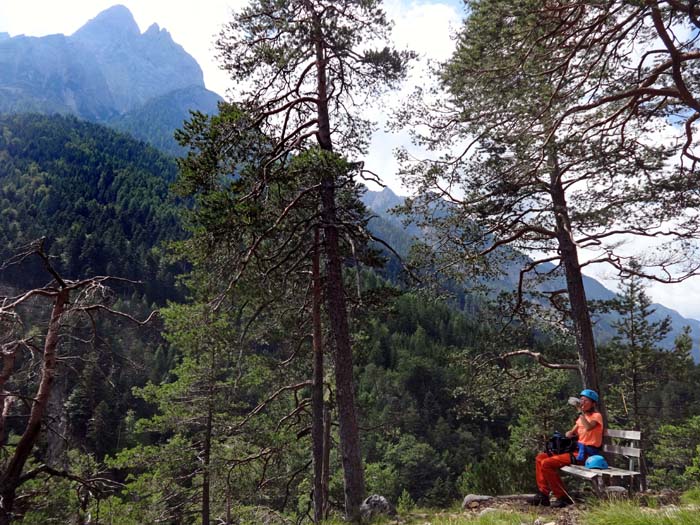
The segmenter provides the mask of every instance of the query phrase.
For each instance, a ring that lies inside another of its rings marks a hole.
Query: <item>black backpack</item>
[[[546,453],[550,456],[558,454],[570,453],[576,451],[577,447],[577,438],[568,438],[562,435],[558,432],[554,432],[553,436],[546,442]]]

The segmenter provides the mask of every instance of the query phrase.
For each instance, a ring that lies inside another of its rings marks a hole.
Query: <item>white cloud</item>
[[[394,21],[393,38],[398,48],[411,49],[428,58],[438,60],[445,60],[450,56],[454,48],[453,34],[459,27],[463,15],[451,2],[435,3],[412,2],[407,7],[405,2],[390,0],[385,5],[388,16]]]
[[[427,61],[443,61],[449,58],[453,51],[455,44],[452,37],[462,22],[462,12],[454,2],[430,3],[412,2],[408,4],[399,0],[389,0],[385,5],[388,17],[394,21],[392,36],[396,47],[400,50],[408,49],[418,53],[419,59],[412,68],[403,90],[397,93],[390,93],[381,103],[382,115],[369,114],[369,117],[379,121],[380,126],[384,127],[386,114],[402,103],[415,86],[429,82],[427,74]],[[398,164],[394,156],[394,149],[400,146],[406,146],[411,149],[408,131],[392,132],[381,129],[373,137],[365,162],[368,169],[380,175],[381,179],[397,194],[404,195],[408,192],[401,184],[397,176]],[[370,184],[370,189],[378,189]]]

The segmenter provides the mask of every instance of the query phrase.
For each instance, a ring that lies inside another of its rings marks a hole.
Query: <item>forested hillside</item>
[[[161,258],[164,242],[182,237],[183,231],[175,201],[169,194],[169,186],[175,180],[177,169],[174,161],[153,148],[126,135],[71,117],[31,115],[0,116],[0,257],[6,261],[25,244],[41,237],[47,237],[46,249],[56,260],[57,267],[66,277],[75,278],[86,275],[110,275],[144,281],[142,292],[151,301],[161,302],[174,295],[174,270],[166,267]],[[7,270],[2,280],[17,286],[34,286],[46,280],[39,265],[33,269]]]
[[[421,242],[429,235],[429,231],[422,230],[406,216],[399,212],[404,203],[405,199],[396,195],[388,187],[378,192],[367,191],[362,199],[374,216],[368,226],[377,236],[385,241],[399,254],[405,259],[409,256],[411,246],[417,242]],[[673,347],[675,339],[683,333],[687,326],[691,329],[692,348],[691,353],[696,363],[700,362],[700,321],[684,317],[674,310],[660,304],[653,304],[649,320],[659,322],[667,317],[671,318],[670,329],[661,343],[663,347],[669,349]],[[517,288],[520,259],[514,256],[510,263],[506,265],[502,275],[484,279],[483,282],[492,295],[500,291],[512,291]],[[616,333],[612,325],[619,320],[619,315],[608,310],[597,312],[594,330],[598,343],[607,343]],[[611,300],[618,294],[589,276],[582,276],[588,300],[596,302],[605,302]],[[534,289],[541,291],[561,289],[566,283],[560,272],[552,272],[549,278],[537,284]],[[395,281],[401,273],[401,263],[391,251],[384,249],[387,261],[383,272]],[[467,288],[474,288],[474,283],[462,283]],[[463,308],[465,303],[457,301],[458,307]],[[550,265],[544,265],[550,272],[554,267]]]
[[[82,362],[79,366],[61,366],[56,396],[67,411],[57,426],[67,440],[61,447],[50,439],[37,451],[37,461],[61,461],[71,469],[106,470],[116,487],[84,501],[89,508],[107,497],[117,522],[133,514],[137,523],[164,515],[187,522],[197,513],[202,487],[196,458],[177,454],[178,448],[200,448],[202,408],[184,401],[206,384],[206,366],[218,367],[215,428],[221,428],[211,461],[240,467],[236,484],[211,473],[212,512],[226,512],[226,494],[238,493],[238,513],[254,512],[250,505],[291,512],[306,505],[308,486],[304,481],[290,491],[284,469],[298,470],[302,480],[308,458],[308,414],[300,412],[293,423],[280,428],[278,419],[296,406],[288,397],[262,411],[275,391],[290,386],[292,376],[303,385],[296,394],[306,396],[310,356],[308,346],[288,365],[290,347],[298,344],[285,315],[264,314],[241,347],[235,318],[225,315],[211,325],[211,335],[193,333],[203,312],[184,304],[164,311],[167,343],[152,328],[135,331],[126,324],[104,319],[100,324],[100,345],[97,352],[76,344],[62,350]],[[567,428],[569,412],[562,400],[578,387],[572,373],[548,372],[525,362],[516,365],[525,378],[514,383],[495,355],[527,346],[547,354],[550,359],[573,360],[570,341],[564,334],[538,323],[507,328],[506,318],[482,299],[463,294],[443,298],[406,292],[400,264],[386,252],[388,266],[363,270],[359,280],[361,295],[351,301],[351,325],[355,348],[355,379],[368,491],[382,493],[392,501],[433,506],[447,505],[465,492],[497,493],[527,490],[530,485],[530,460],[540,441],[550,428]],[[5,260],[30,240],[43,235],[57,270],[70,279],[105,273],[144,281],[128,289],[116,305],[143,318],[147,303],[180,296],[173,290],[176,268],[163,266],[164,242],[182,237],[181,217],[184,201],[168,194],[168,186],[176,180],[175,164],[152,148],[103,127],[60,116],[20,115],[2,118],[2,184]],[[673,373],[676,377],[647,392],[644,414],[661,411],[665,421],[680,421],[698,411],[697,369],[688,362]],[[74,485],[65,481],[18,510],[31,520],[81,515],[71,496]],[[47,280],[41,265],[26,263],[3,270],[2,281],[18,291]],[[265,450],[274,441],[278,447],[258,459],[277,462],[279,470],[257,481],[259,463],[248,464],[243,456]],[[201,360],[192,341],[215,334],[222,348],[215,361]],[[373,229],[401,249],[410,239],[396,227],[395,219],[388,217]],[[332,448],[329,501],[338,506],[342,498],[339,456]],[[605,371],[606,381],[619,385],[622,377],[612,353]],[[137,501],[127,495],[168,485],[168,492]],[[27,328],[43,326],[36,304],[27,320]],[[86,326],[73,325],[75,335],[85,333]],[[33,382],[30,378],[21,388],[29,394]],[[229,454],[232,445],[249,452]],[[77,458],[86,453],[92,458],[88,464]],[[177,472],[192,472],[183,483]],[[193,425],[177,422],[194,416]],[[667,372],[663,367],[655,372],[660,379]],[[619,414],[615,417],[623,424],[630,420]],[[230,437],[223,428],[238,428]],[[182,501],[173,508],[170,497]],[[202,278],[191,277],[191,287]]]

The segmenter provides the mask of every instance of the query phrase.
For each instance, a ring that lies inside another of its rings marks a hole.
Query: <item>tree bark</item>
[[[323,511],[325,504],[323,487],[324,443],[324,437],[323,382],[323,358],[321,312],[321,304],[322,298],[320,272],[320,249],[319,245],[320,239],[319,229],[315,228],[314,247],[312,266],[313,291],[312,304],[313,346],[312,410],[312,440],[314,480],[313,489],[314,511],[314,523],[320,523],[323,519]]]
[[[203,456],[202,497],[201,504],[201,515],[202,525],[209,525],[210,521],[210,468],[211,450],[212,430],[213,408],[211,404],[211,400],[213,395],[212,389],[210,388],[209,397],[210,395],[209,403],[207,410],[205,428]]]
[[[599,393],[600,399],[597,405],[603,417],[604,425],[607,426],[607,416],[600,387],[597,363],[597,357],[591,321],[576,244],[573,239],[569,214],[561,178],[561,173],[557,155],[552,146],[549,153],[551,183],[550,188],[556,223],[556,229],[560,255],[563,262],[570,305],[570,315],[573,322],[578,356],[580,373],[583,387],[592,389]]]
[[[324,233],[326,246],[327,268],[326,300],[328,307],[331,329],[336,352],[335,371],[340,443],[345,485],[345,503],[347,518],[351,523],[360,523],[359,510],[364,494],[364,482],[354,392],[352,350],[350,342],[342,277],[342,268],[338,245],[338,233],[335,224],[335,190],[333,181],[324,181],[322,193],[323,209],[322,215],[326,224]]]
[[[323,457],[322,480],[322,498],[324,502],[323,515],[324,520],[328,518],[330,509],[328,494],[329,490],[330,468],[331,433],[331,424],[332,426],[330,403],[324,403],[323,422],[324,426],[323,443]]]
[[[37,393],[33,403],[27,425],[4,472],[0,476],[0,525],[8,525],[11,521],[16,491],[20,484],[23,469],[39,436],[45,411],[48,404],[54,379],[56,373],[57,359],[56,351],[58,344],[62,316],[68,303],[69,290],[63,289],[56,293],[45,341],[41,377]]]

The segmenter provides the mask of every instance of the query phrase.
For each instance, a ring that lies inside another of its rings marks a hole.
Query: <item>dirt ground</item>
[[[477,516],[488,508],[508,510],[524,514],[537,515],[538,525],[544,525],[554,523],[557,525],[579,525],[579,517],[586,507],[585,503],[578,503],[562,509],[539,506],[534,507],[530,505],[523,499],[515,499],[511,500],[491,500],[487,502],[482,502],[478,507],[465,510],[462,515],[471,514]]]

